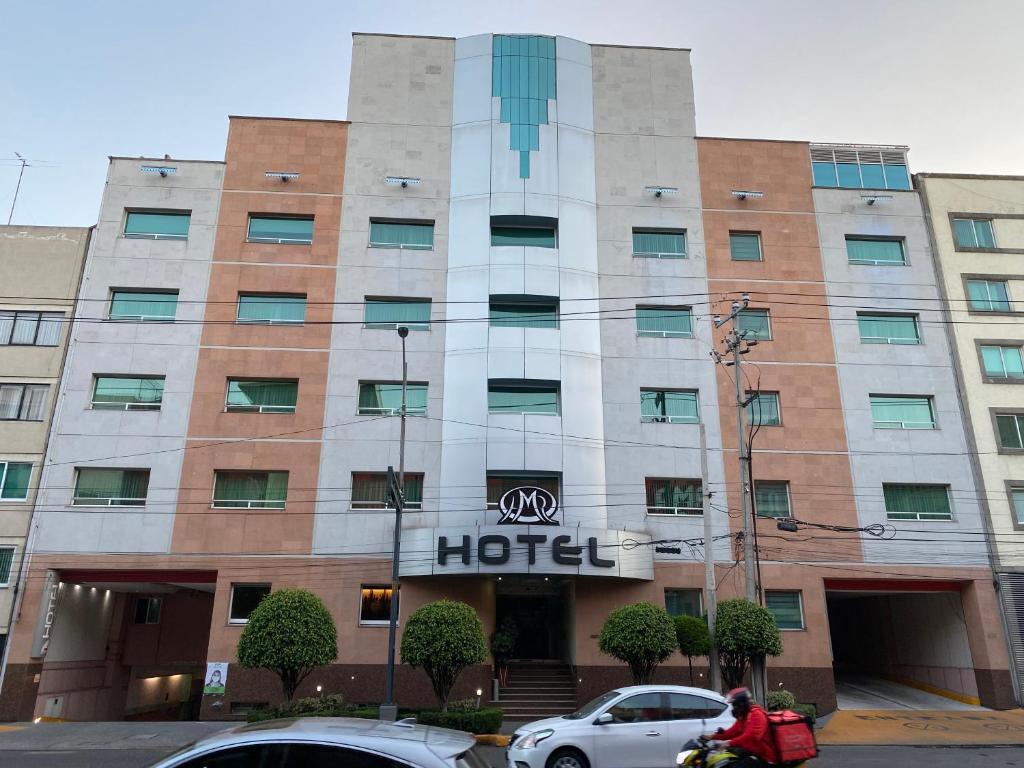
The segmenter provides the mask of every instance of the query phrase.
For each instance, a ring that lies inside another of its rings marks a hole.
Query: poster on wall
[[[208,662],[203,692],[204,694],[223,695],[225,691],[226,680],[228,671],[228,662]]]

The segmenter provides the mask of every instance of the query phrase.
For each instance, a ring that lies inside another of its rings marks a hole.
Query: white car
[[[729,727],[734,721],[724,697],[710,690],[672,685],[645,685],[619,688],[599,697],[572,714],[533,722],[517,729],[507,750],[507,768],[664,768],[674,766],[679,749],[685,742],[702,734]]]

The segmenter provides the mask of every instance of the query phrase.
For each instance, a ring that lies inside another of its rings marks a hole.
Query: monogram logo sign
[[[501,496],[498,505],[501,516],[497,524],[512,525],[559,525],[555,517],[559,507],[558,500],[552,493],[542,488],[533,486],[523,486],[508,490]]]

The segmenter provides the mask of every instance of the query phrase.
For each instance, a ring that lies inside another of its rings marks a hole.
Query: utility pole
[[[28,162],[19,152],[14,152],[21,165],[15,192],[12,201],[7,224],[10,225],[12,220],[16,202],[19,193],[23,175]]]
[[[402,346],[402,379],[400,425],[399,466],[397,482],[392,465],[387,468],[387,494],[395,509],[392,575],[385,700],[380,706],[379,715],[382,721],[397,721],[398,707],[394,700],[394,677],[396,642],[400,587],[400,564],[401,522],[405,498],[404,476],[408,373],[406,357],[406,341],[409,331],[408,327],[399,326],[397,330]]]
[[[701,456],[703,525],[704,530],[705,594],[708,629],[712,640],[711,648],[709,652],[709,687],[716,692],[721,692],[721,676],[717,648],[714,641],[717,606],[712,524],[710,499],[706,433],[705,425],[702,421],[699,425],[699,432]]]
[[[757,340],[745,341],[746,331],[739,331],[737,317],[749,305],[749,294],[743,292],[741,301],[733,300],[730,314],[726,317],[714,316],[715,329],[731,322],[731,328],[725,339],[727,354],[731,353],[732,360],[724,360],[726,366],[734,366],[734,377],[737,415],[737,432],[739,459],[739,480],[745,572],[746,599],[759,604],[758,593],[756,557],[754,545],[749,457],[746,432],[746,407],[750,401],[744,396],[741,367],[742,355],[747,354],[750,347],[757,344]],[[756,660],[752,666],[751,678],[754,698],[764,704],[766,691],[763,660]],[[714,351],[715,362],[723,362],[723,356]]]

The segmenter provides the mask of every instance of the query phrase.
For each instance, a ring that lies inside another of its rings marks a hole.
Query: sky
[[[1024,3],[1019,0],[573,0],[35,0],[0,0],[0,223],[6,222],[18,176],[17,151],[35,165],[26,169],[14,214],[14,224],[85,226],[96,223],[109,155],[223,160],[228,114],[345,119],[352,31],[459,37],[486,32],[559,34],[594,43],[692,48],[698,135],[909,145],[911,171],[1024,174],[1024,58],[1021,54]]]

